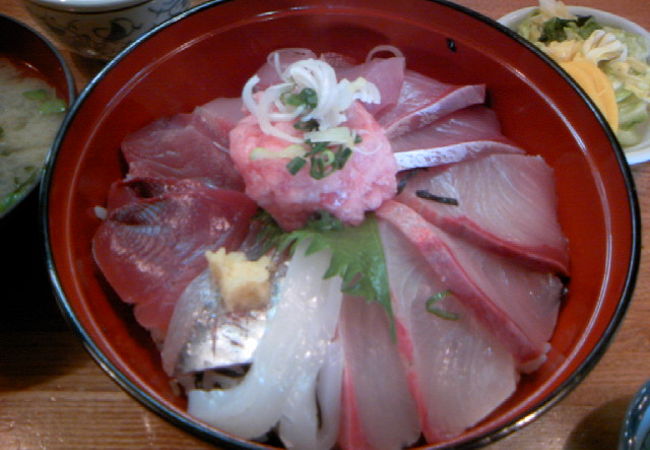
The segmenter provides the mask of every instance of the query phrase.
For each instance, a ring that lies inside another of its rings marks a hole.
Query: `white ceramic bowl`
[[[166,20],[186,9],[189,5],[189,0],[25,0],[26,8],[50,33],[71,51],[86,57],[108,60],[140,36]]]
[[[569,6],[569,11],[575,15],[586,16],[593,16],[595,20],[601,24],[616,27],[645,37],[650,47],[650,32],[639,25],[625,18],[605,11],[587,7]],[[643,139],[636,145],[624,148],[626,158],[629,164],[636,164],[648,161],[650,160],[650,123],[646,123],[643,129]],[[536,7],[531,6],[514,11],[505,15],[498,20],[498,22],[514,30],[524,18],[530,14]]]

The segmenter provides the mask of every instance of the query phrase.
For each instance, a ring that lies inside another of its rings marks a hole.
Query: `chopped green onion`
[[[23,92],[23,96],[28,99],[39,102],[39,112],[42,114],[51,114],[65,112],[66,108],[66,102],[53,96],[51,93],[44,89],[35,89]]]
[[[318,102],[318,98],[317,94],[315,90],[310,88],[304,88],[298,93],[287,93],[283,95],[282,100],[286,105],[294,106],[296,107],[304,105],[307,109],[313,109],[317,106]]]
[[[293,175],[297,174],[300,169],[305,165],[307,161],[304,158],[300,157],[294,157],[286,166],[290,173]]]
[[[458,314],[438,308],[434,305],[452,293],[450,290],[446,290],[438,293],[430,297],[426,302],[426,308],[427,312],[431,313],[443,319],[448,320],[458,320],[460,316]]]
[[[52,114],[65,112],[66,108],[66,103],[62,100],[58,98],[54,98],[46,101],[39,106],[39,112],[43,114]]]
[[[23,92],[23,96],[28,99],[31,100],[39,101],[43,101],[47,100],[50,96],[46,90],[44,89],[33,89],[35,90],[31,90]]]
[[[319,126],[318,120],[314,119],[309,119],[311,120],[303,121],[301,120],[294,123],[294,128],[301,131],[305,131],[309,132],[318,130]]]
[[[335,167],[339,170],[343,168],[349,158],[352,155],[352,151],[349,147],[345,147],[340,151],[336,154],[335,163]]]
[[[325,171],[325,167],[322,159],[312,157],[311,160],[310,175],[315,179],[319,180],[325,177],[326,175]]]
[[[327,150],[323,152],[323,162],[325,166],[332,165],[335,161],[335,157],[336,159],[334,152],[331,150]]]

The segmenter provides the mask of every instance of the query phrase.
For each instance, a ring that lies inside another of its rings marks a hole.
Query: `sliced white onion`
[[[384,52],[388,52],[392,54],[397,57],[404,57],[404,56],[400,49],[394,46],[390,45],[379,45],[371,49],[366,57],[366,62],[370,61],[377,53]]]
[[[316,120],[321,131],[334,128],[348,119],[345,112],[355,100],[370,103],[380,103],[381,96],[377,86],[361,77],[353,81],[343,79],[338,83],[335,70],[325,61],[310,58],[297,61],[289,65],[281,75],[282,83],[271,86],[256,98],[252,90],[261,81],[257,75],[248,80],[242,93],[244,105],[257,119],[261,130],[266,134],[278,137],[292,143],[301,143],[304,139],[288,133],[274,126],[274,122],[288,122],[298,119],[303,121]],[[300,92],[307,87],[316,92],[317,104],[313,109],[305,114],[306,107],[302,105],[295,107],[285,104],[282,100],[283,95],[290,92]],[[275,52],[269,56],[269,61],[278,71],[281,67],[279,52]]]

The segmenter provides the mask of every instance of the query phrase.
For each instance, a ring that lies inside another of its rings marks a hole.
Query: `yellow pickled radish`
[[[594,102],[603,114],[611,127],[614,131],[618,131],[618,117],[619,113],[614,90],[610,81],[601,69],[594,63],[588,59],[580,58],[576,58],[570,61],[559,62],[560,66],[578,83],[585,92]]]

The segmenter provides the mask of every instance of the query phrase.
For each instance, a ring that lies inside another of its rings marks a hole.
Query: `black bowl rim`
[[[74,103],[77,95],[75,81],[70,68],[67,62],[60,52],[53,44],[53,43],[37,30],[15,18],[4,14],[0,14],[0,22],[4,21],[13,23],[15,25],[24,29],[43,42],[56,58],[60,66],[64,73],[68,94],[68,106],[66,116]],[[0,214],[0,221],[3,217],[7,216],[35,190],[37,185],[42,182],[49,155],[53,153],[57,140],[56,137],[53,141],[47,154],[43,161],[44,164],[39,175],[34,181],[28,189],[24,191],[19,199],[7,209]],[[63,121],[57,133],[61,133],[63,126]]]
[[[626,189],[631,218],[631,251],[623,291],[612,318],[599,341],[569,378],[530,410],[523,413],[499,429],[448,448],[461,449],[482,447],[501,439],[537,419],[571,392],[590,372],[606,351],[619,327],[631,301],[638,273],[641,247],[641,218],[635,184],[621,147],[603,115],[585,92],[563,69],[531,43],[509,28],[474,10],[447,0],[422,0],[442,5],[463,13],[505,34],[535,54],[556,70],[561,76],[580,96],[595,116],[607,135],[609,143],[614,150]],[[123,389],[134,398],[167,421],[200,438],[232,448],[256,449],[270,447],[236,438],[222,431],[207,426],[197,421],[190,421],[168,409],[158,401],[144,392],[112,363],[96,346],[70,306],[59,280],[51,251],[48,227],[48,194],[57,154],[68,126],[80,106],[104,77],[110,71],[128,54],[147,39],[175,23],[197,13],[236,0],[212,0],[187,10],[171,18],[143,35],[123,50],[112,60],[89,82],[64,120],[47,163],[45,176],[40,191],[41,225],[45,240],[47,266],[59,308],[67,321],[98,365]],[[443,448],[433,444],[432,448]]]

